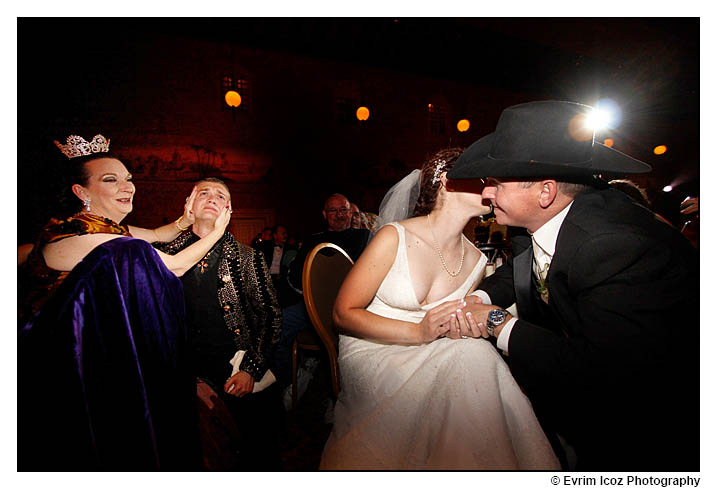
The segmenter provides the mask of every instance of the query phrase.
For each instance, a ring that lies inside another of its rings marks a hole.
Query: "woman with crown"
[[[188,197],[183,215],[176,222],[151,230],[120,224],[131,210],[135,190],[132,177],[122,162],[109,153],[109,140],[99,134],[89,142],[78,136],[69,137],[66,145],[55,142],[67,159],[67,196],[83,208],[66,219],[53,219],[47,224],[19,272],[18,413],[18,468],[22,470],[183,470],[200,468],[200,460],[195,381],[188,363],[184,319],[184,295],[179,277],[203,257],[224,233],[232,212],[229,206],[222,210],[212,233],[173,257],[155,250],[149,242],[170,241],[193,222],[192,208],[195,191]]]
[[[109,153],[110,140],[99,134],[90,142],[79,136],[68,137],[66,146],[55,140],[55,144],[70,161],[65,176],[68,183],[60,199],[71,208],[81,210],[66,219],[51,219],[41,232],[28,257],[22,271],[30,284],[21,284],[21,291],[27,295],[21,305],[21,322],[38,310],[53,293],[73,268],[98,245],[121,236],[138,238],[151,243],[171,241],[194,223],[192,208],[195,195],[194,189],[186,201],[184,214],[173,223],[154,229],[120,225],[121,221],[132,211],[135,187],[132,181],[132,176],[121,161]],[[180,276],[201,259],[223,234],[231,215],[229,204],[222,212],[211,234],[174,256],[157,251],[161,260],[176,276]]]

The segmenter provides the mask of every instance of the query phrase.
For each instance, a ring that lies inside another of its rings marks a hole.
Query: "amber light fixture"
[[[364,106],[362,106],[358,108],[356,112],[356,116],[359,121],[364,121],[368,119],[370,115],[370,112],[368,108]]]
[[[656,146],[653,151],[655,155],[660,155],[664,154],[667,150],[667,147],[664,145],[658,145],[660,146]]]
[[[469,129],[470,125],[470,122],[466,119],[461,119],[457,124],[457,128],[459,132],[465,132]]]
[[[604,138],[603,144],[608,147],[613,147],[614,143],[614,140],[610,138],[606,138],[605,140]]]
[[[233,90],[228,90],[225,95],[225,102],[231,107],[239,107],[242,101],[242,99],[239,93]]]

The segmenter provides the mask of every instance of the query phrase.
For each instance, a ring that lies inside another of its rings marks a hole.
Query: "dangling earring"
[[[86,197],[83,202],[84,210],[84,211],[89,213],[91,210],[91,209],[90,203],[91,201],[89,197]]]

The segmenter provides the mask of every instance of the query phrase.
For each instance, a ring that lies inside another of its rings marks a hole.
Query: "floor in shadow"
[[[314,471],[318,470],[321,454],[332,427],[331,423],[327,423],[326,416],[328,407],[334,402],[328,366],[328,361],[324,358],[318,357],[319,361],[305,392],[298,401],[296,410],[287,412],[281,439],[280,446],[283,467],[285,471]]]

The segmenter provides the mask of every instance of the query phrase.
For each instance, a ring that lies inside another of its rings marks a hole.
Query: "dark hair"
[[[413,216],[420,216],[427,215],[434,209],[441,185],[440,174],[450,170],[455,164],[459,156],[463,153],[464,149],[456,147],[441,150],[430,157],[422,166],[420,180],[420,191],[418,199],[414,208]]]
[[[623,192],[645,207],[651,209],[651,203],[645,190],[632,181],[627,179],[618,179],[609,181],[609,186]]]
[[[69,159],[63,154],[61,154],[57,167],[60,172],[60,191],[58,197],[60,207],[60,211],[64,214],[71,215],[79,212],[82,208],[82,203],[72,190],[72,186],[76,184],[87,186],[89,182],[90,176],[87,166],[92,161],[105,158],[121,160],[116,156],[108,152],[106,153],[101,152]]]
[[[206,178],[202,178],[196,182],[196,186],[197,185],[203,182],[207,182],[220,184],[226,188],[229,195],[230,202],[231,200],[231,192],[228,185],[222,180],[218,178],[214,177],[204,177]],[[270,227],[265,227],[268,228]]]

